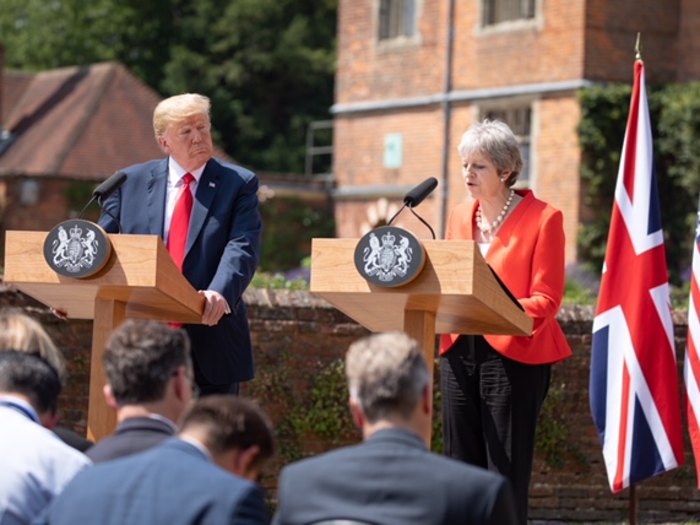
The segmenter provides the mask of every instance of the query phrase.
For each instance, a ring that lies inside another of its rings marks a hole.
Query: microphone
[[[97,198],[100,203],[111,195],[127,181],[127,174],[122,171],[118,171],[113,175],[99,185],[93,192],[93,198]]]
[[[386,226],[390,226],[398,216],[404,208],[408,207],[411,212],[418,219],[429,229],[434,240],[436,237],[434,231],[428,223],[412,209],[417,206],[437,187],[438,183],[437,178],[431,177],[415,187],[406,194],[403,200],[404,204],[388,222]]]
[[[431,177],[420,184],[408,192],[405,196],[403,201],[405,205],[410,208],[418,206],[437,186],[438,184],[437,178]]]
[[[102,207],[104,201],[125,183],[127,179],[127,174],[122,171],[118,171],[99,185],[93,192],[92,197],[90,200],[80,213],[77,218],[81,219],[85,212],[92,203],[97,200],[98,204]],[[117,225],[120,233],[121,233],[121,225],[118,219],[111,214],[107,209],[103,208],[103,211],[113,219]]]

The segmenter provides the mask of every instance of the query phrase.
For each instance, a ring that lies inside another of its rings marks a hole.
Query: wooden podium
[[[102,362],[102,354],[110,333],[127,318],[192,323],[200,323],[204,300],[183,276],[171,258],[160,237],[148,235],[109,235],[113,253],[102,269],[94,276],[80,279],[62,276],[54,271],[44,260],[43,246],[48,232],[8,231],[6,235],[4,280],[48,306],[66,313],[69,319],[94,319],[92,348],[88,420],[88,438],[98,440],[112,432],[116,424],[116,414],[106,403],[103,394],[105,380]]]
[[[312,239],[311,291],[321,296],[339,310],[372,331],[404,331],[422,344],[428,365],[432,374],[435,355],[435,333],[531,335],[533,321],[509,295],[483,259],[474,241],[421,240],[426,257],[425,267],[414,280],[402,286],[387,288],[368,283],[357,270],[354,263],[354,253],[358,239]]]

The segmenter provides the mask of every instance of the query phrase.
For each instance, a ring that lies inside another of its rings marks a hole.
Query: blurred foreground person
[[[0,310],[0,350],[13,350],[37,353],[49,363],[57,372],[62,385],[65,383],[66,377],[64,358],[46,331],[40,323],[19,309],[10,307]],[[93,445],[93,442],[65,427],[57,425],[52,429],[63,441],[72,447],[83,452]]]
[[[90,465],[89,459],[63,442],[50,430],[56,423],[56,405],[61,386],[57,371],[45,360],[36,354],[20,351],[7,350],[0,352],[0,525],[26,524],[39,515],[77,473]]]
[[[402,333],[374,334],[351,345],[346,358],[346,370],[353,418],[363,432],[364,443],[300,461],[283,469],[279,483],[279,507],[273,523],[280,525],[305,525],[324,520],[358,520],[376,525],[428,525],[471,524],[511,525],[516,523],[514,501],[509,483],[503,476],[432,453],[425,444],[432,427],[432,383],[422,351],[417,342]]]
[[[87,451],[87,455],[95,463],[116,459],[152,448],[175,434],[182,417],[196,395],[188,335],[184,330],[176,330],[163,323],[152,321],[127,320],[113,332],[108,341],[103,357],[104,368],[107,382],[103,390],[108,403],[117,413],[118,426],[113,434],[103,439]]]
[[[269,523],[269,516],[262,490],[255,482],[265,461],[274,453],[273,432],[267,416],[251,401],[228,395],[207,397],[195,403],[184,419],[179,436],[145,452],[94,466],[77,476],[37,523],[68,525],[91,523],[103,525],[156,525],[227,524],[256,525]]]

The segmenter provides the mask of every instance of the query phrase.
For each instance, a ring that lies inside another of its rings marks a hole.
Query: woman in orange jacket
[[[522,169],[523,163],[516,138],[508,126],[502,122],[486,120],[471,127],[463,136],[458,149],[461,156],[464,181],[471,198],[455,208],[450,217],[445,239],[475,240],[485,259],[533,320],[532,336],[494,336],[443,335],[440,342],[442,399],[445,452],[448,456],[500,472],[511,480],[516,497],[520,522],[527,523],[528,495],[534,451],[537,418],[549,388],[551,365],[570,356],[571,350],[556,318],[563,297],[565,277],[563,217],[561,212],[535,197],[532,191],[512,189]]]

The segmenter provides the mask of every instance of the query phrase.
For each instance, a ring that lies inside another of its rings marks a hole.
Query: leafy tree
[[[175,39],[174,24],[178,12],[172,0],[76,0],[3,0],[0,12],[0,39],[6,48],[5,65],[10,68],[33,71],[76,65],[83,66],[102,61],[120,61],[145,82],[155,88],[162,79],[162,69],[169,59],[170,43]]]
[[[225,10],[218,9],[215,2],[201,1],[190,5],[178,30],[180,40],[173,48],[172,59],[166,66],[162,92],[173,93],[194,88],[211,96],[214,106],[213,124],[228,152],[243,163],[273,171],[301,172],[304,164],[306,128],[311,121],[329,118],[328,109],[333,101],[333,77],[335,58],[336,0],[319,0],[312,2],[293,0],[237,0],[226,3]]]

